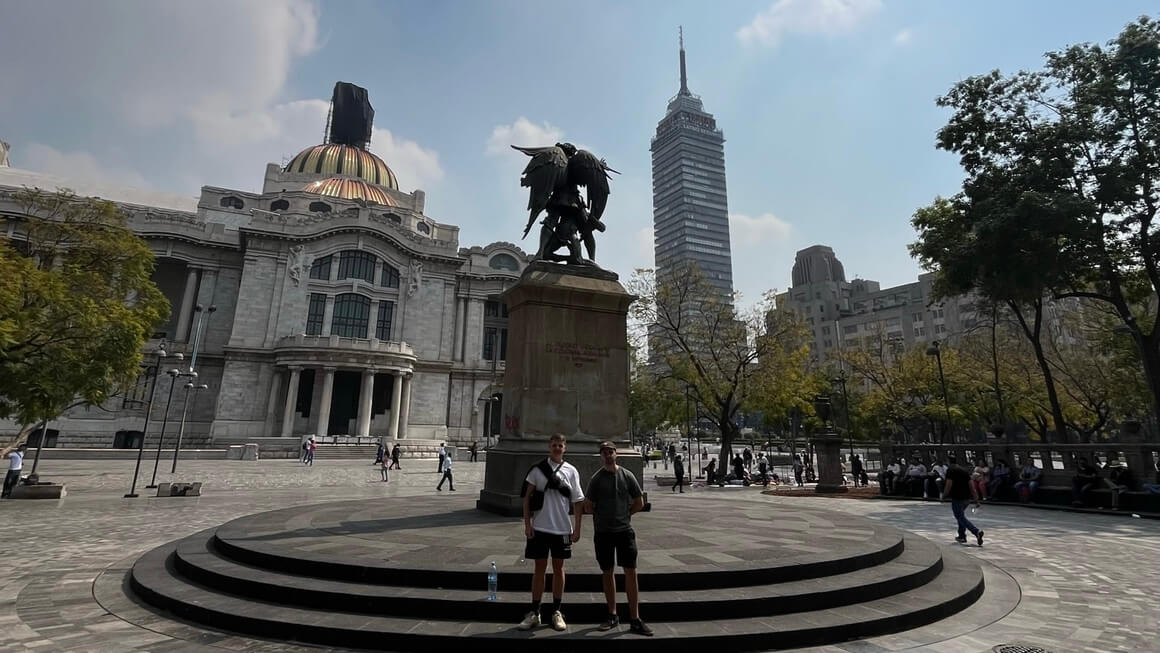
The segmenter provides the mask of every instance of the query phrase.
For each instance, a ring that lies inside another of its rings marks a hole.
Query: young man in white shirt
[[[27,446],[23,443],[18,446],[6,448],[0,455],[0,457],[7,456],[9,460],[9,467],[3,483],[2,493],[0,491],[0,497],[5,498],[9,498],[12,490],[19,481],[23,463],[24,454]]]
[[[519,625],[519,630],[530,630],[541,623],[541,602],[544,589],[548,556],[551,555],[553,568],[552,587],[553,602],[550,623],[555,630],[562,631],[567,627],[560,610],[565,582],[564,561],[571,557],[571,546],[580,539],[583,510],[580,504],[585,498],[577,469],[562,459],[567,446],[564,434],[554,434],[549,441],[549,456],[531,469],[525,479],[523,511],[523,519],[526,542],[524,557],[534,561],[531,609]],[[533,511],[532,500],[536,492],[543,493],[543,506]],[[574,514],[569,518],[570,503]]]

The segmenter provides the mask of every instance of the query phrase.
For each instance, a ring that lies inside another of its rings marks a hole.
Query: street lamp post
[[[133,479],[131,483],[130,492],[124,495],[125,498],[137,498],[136,485],[139,475],[139,470],[143,455],[145,439],[147,435],[155,394],[157,378],[162,361],[167,355],[163,340],[155,351],[156,359],[153,366],[153,375],[141,438],[138,448],[138,455],[136,461]]]
[[[840,387],[843,400],[843,406],[846,423],[846,427],[849,439],[849,449],[852,461],[854,453],[854,438],[852,426],[852,420],[850,412],[850,406],[847,389],[846,378],[843,374],[831,379],[831,383]]]
[[[211,316],[217,310],[215,305],[209,306],[207,311],[203,312],[203,307],[199,302],[194,309],[198,316],[189,368],[185,375],[191,378],[191,381],[185,384],[185,394],[178,436],[176,441],[171,470],[171,474],[176,472],[176,468],[184,432],[190,391],[209,388],[206,384],[195,385],[194,381],[198,378],[196,369],[196,365],[202,336],[208,321],[206,313]]]
[[[944,401],[944,406],[946,418],[946,427],[945,432],[949,433],[952,427],[951,417],[949,409],[949,398],[941,358],[940,342],[934,339],[931,344],[926,350],[927,356],[934,356],[936,359]],[[944,443],[943,435],[940,435],[939,442],[940,448]]]
[[[156,479],[163,442],[164,435],[166,428],[174,390],[176,386],[176,378],[182,374],[179,369],[173,368],[166,373],[171,379],[171,385],[164,413],[162,426],[155,458],[155,464],[150,484],[145,487],[152,490],[157,488]],[[183,355],[179,353],[175,355],[180,361]]]

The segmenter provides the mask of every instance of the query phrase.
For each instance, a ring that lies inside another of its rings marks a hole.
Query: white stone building
[[[498,297],[517,280],[528,259],[518,246],[501,242],[461,249],[457,227],[426,216],[423,191],[402,192],[387,163],[364,148],[331,142],[304,149],[284,167],[269,163],[260,192],[203,186],[198,198],[95,185],[0,166],[0,226],[10,238],[21,238],[20,211],[7,194],[22,187],[64,188],[116,202],[129,216],[131,228],[149,243],[156,256],[155,281],[170,301],[173,315],[146,346],[146,364],[162,339],[170,352],[185,352],[182,369],[188,368],[199,325],[203,328],[196,370],[209,389],[191,394],[184,440],[191,446],[221,445],[270,437],[298,440],[308,435],[352,435],[465,443],[497,432],[506,339],[506,311]],[[75,409],[50,424],[46,446],[135,447],[142,436],[151,375],[146,371],[134,391],[101,407]],[[160,376],[147,441],[155,442],[165,416],[170,377]],[[175,435],[184,392],[179,384],[169,413],[166,443]],[[15,431],[15,424],[0,422],[0,431]]]

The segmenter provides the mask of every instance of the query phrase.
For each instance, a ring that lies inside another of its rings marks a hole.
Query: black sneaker
[[[613,614],[614,615],[608,615],[607,619],[603,623],[598,626],[598,631],[607,631],[618,627],[620,622],[619,621],[618,616]]]
[[[983,547],[984,531],[979,530],[976,535],[977,542],[979,547]]]
[[[961,544],[966,544],[967,540],[965,536],[960,536],[962,537],[956,536],[955,541]]]
[[[650,637],[654,635],[653,629],[649,628],[641,619],[637,619],[630,622],[630,631],[633,633]]]

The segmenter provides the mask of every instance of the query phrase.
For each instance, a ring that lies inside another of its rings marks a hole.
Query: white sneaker
[[[566,630],[567,626],[561,612],[557,610],[552,613],[551,620],[552,628],[557,631],[562,631]]]
[[[519,630],[524,631],[529,630],[541,624],[540,616],[538,612],[534,611],[530,611],[520,623],[518,627]]]

